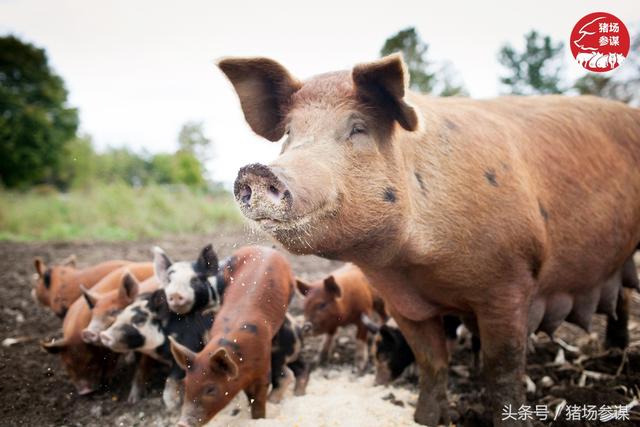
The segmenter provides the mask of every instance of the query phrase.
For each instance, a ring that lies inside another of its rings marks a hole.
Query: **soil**
[[[272,245],[261,236],[246,230],[224,230],[210,235],[173,237],[150,241],[107,243],[103,242],[53,243],[0,243],[0,371],[0,424],[8,426],[52,426],[173,425],[176,415],[166,414],[160,396],[161,382],[139,403],[134,406],[127,404],[126,400],[132,368],[123,362],[117,377],[101,391],[89,396],[77,396],[57,358],[40,349],[40,342],[60,335],[61,321],[49,311],[33,302],[30,296],[34,271],[33,258],[38,255],[51,263],[76,253],[80,267],[108,259],[121,258],[138,261],[150,260],[150,247],[158,244],[174,259],[192,259],[206,243],[212,242],[220,256],[226,256],[239,246],[256,243]],[[626,352],[604,351],[601,344],[605,322],[601,316],[596,316],[591,336],[573,325],[563,325],[555,336],[568,344],[565,349],[541,333],[530,344],[535,350],[528,355],[527,371],[536,389],[527,395],[530,406],[547,405],[555,411],[559,405],[566,405],[553,425],[562,426],[600,425],[600,421],[564,421],[564,413],[570,405],[623,405],[640,398],[640,295],[633,293],[630,326],[631,346]],[[472,367],[472,358],[468,343],[461,342],[453,354],[449,382],[450,414],[454,423],[467,426],[490,425],[488,413],[483,403],[484,389]],[[348,328],[339,334],[329,366],[313,374],[327,376],[331,370],[343,370],[352,366],[355,350],[354,331]],[[313,280],[338,267],[338,263],[311,256],[288,256],[296,273],[306,279]],[[416,378],[409,375],[397,380],[395,387],[411,391],[412,398],[398,401],[392,393],[380,399],[398,406],[415,406]],[[630,421],[609,421],[606,426],[640,425],[640,405],[630,409]],[[320,337],[306,341],[306,352],[311,355],[320,346]],[[294,299],[291,310],[296,314],[300,314],[300,301]],[[564,355],[565,363],[554,363],[561,348]]]

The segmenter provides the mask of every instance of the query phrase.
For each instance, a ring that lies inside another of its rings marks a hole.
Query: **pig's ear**
[[[285,131],[283,120],[290,105],[292,95],[302,86],[282,65],[268,58],[224,58],[218,62],[218,66],[231,82],[240,99],[241,106],[247,121],[254,132],[271,141],[277,141],[281,139]]]
[[[59,340],[53,339],[52,341],[48,342],[41,342],[41,347],[51,354],[55,354],[59,353],[64,350],[67,346],[66,340],[64,338]]]
[[[372,101],[390,113],[395,120],[406,130],[413,131],[418,127],[418,117],[415,109],[404,100],[406,88],[408,84],[409,75],[401,54],[397,53],[382,58],[378,61],[356,65],[352,71],[352,78],[357,91],[365,98]]]
[[[186,371],[191,369],[196,356],[196,353],[195,353],[185,346],[180,344],[171,336],[167,337],[169,338],[171,352],[176,362],[180,368]]]
[[[75,254],[73,254],[69,256],[62,261],[61,262],[62,265],[75,268],[76,266],[76,264],[77,258]]]
[[[154,256],[154,272],[160,283],[161,287],[168,285],[169,281],[168,274],[167,272],[172,263],[171,259],[167,255],[160,247],[156,246],[152,249]]]
[[[237,365],[231,358],[229,354],[225,348],[220,347],[211,355],[210,360],[210,366],[212,370],[216,372],[227,376],[228,379],[231,380],[235,379],[238,375],[239,370]]]
[[[311,289],[311,286],[302,280],[298,278],[296,278],[296,286],[299,292],[305,297],[307,296]]]
[[[43,277],[46,270],[46,266],[44,262],[40,257],[36,257],[34,260],[34,264],[36,271],[40,277]]]
[[[218,271],[218,259],[212,245],[209,244],[203,248],[196,262],[195,268],[198,273],[203,274],[208,277],[216,275]]]
[[[80,285],[80,289],[90,309],[93,309],[97,303],[98,297],[95,293],[88,289],[83,285]]]
[[[334,276],[332,275],[331,275],[325,279],[324,282],[324,287],[326,292],[332,295],[336,298],[339,298],[341,295],[341,289],[340,287],[335,280]]]
[[[121,284],[119,288],[118,295],[122,301],[131,302],[136,298],[139,292],[139,284],[135,277],[127,270],[123,275]]]
[[[369,331],[374,334],[377,333],[380,328],[366,313],[362,313],[361,316],[361,320],[362,322]]]

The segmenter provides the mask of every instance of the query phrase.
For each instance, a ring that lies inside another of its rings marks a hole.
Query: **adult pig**
[[[237,91],[246,120],[256,133],[274,142],[284,138],[281,155],[270,165],[252,164],[240,169],[233,191],[244,215],[295,253],[317,255],[357,263],[380,292],[414,352],[421,376],[415,420],[431,426],[448,419],[446,392],[448,358],[441,316],[450,313],[476,319],[482,347],[482,357],[496,423],[512,424],[517,421],[501,421],[500,410],[505,404],[517,408],[526,400],[521,380],[524,372],[527,333],[541,328],[549,333],[567,318],[588,329],[593,312],[615,310],[623,264],[640,243],[640,111],[618,102],[590,97],[511,97],[486,100],[459,98],[430,98],[407,90],[408,73],[400,55],[392,55],[347,71],[328,73],[300,82],[281,65],[266,58],[229,58],[218,63]]]

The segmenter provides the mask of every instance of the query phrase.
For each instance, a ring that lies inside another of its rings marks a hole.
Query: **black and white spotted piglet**
[[[204,308],[209,308],[216,313],[222,301],[222,295],[224,291],[224,275],[218,264],[218,258],[211,244],[202,249],[196,261],[187,261],[173,262],[165,252],[160,247],[154,247],[154,269],[161,288],[165,290],[170,311],[180,314],[184,314]]]
[[[271,367],[271,373],[272,389],[269,396],[269,400],[273,403],[278,403],[282,398],[289,384],[295,379],[294,394],[297,396],[304,395],[310,374],[308,365],[304,361],[302,354],[303,343],[302,336],[302,329],[295,320],[287,313],[284,323],[272,340]]]
[[[207,334],[213,324],[213,313],[200,310],[194,310],[183,315],[175,313],[170,310],[164,288],[154,292],[142,294],[121,312],[111,326],[100,334],[101,342],[107,347],[116,352],[123,352],[136,351],[145,356],[170,365],[170,371],[165,383],[163,394],[163,400],[168,409],[176,409],[180,403],[180,383],[186,374],[174,360],[170,350],[169,335],[194,352],[200,351],[205,346]],[[140,381],[135,380],[143,374],[136,372],[136,377],[132,386],[132,395],[140,393]]]

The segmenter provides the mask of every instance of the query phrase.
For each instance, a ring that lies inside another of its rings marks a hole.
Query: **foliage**
[[[498,57],[499,61],[507,70],[507,74],[500,78],[506,93],[520,95],[543,94],[558,94],[565,91],[561,86],[561,74],[562,66],[561,57],[564,46],[562,42],[553,42],[549,36],[540,35],[536,30],[532,30],[525,35],[525,47],[523,51],[519,51],[508,43],[500,49]]]
[[[460,84],[456,83],[456,78],[450,65],[448,64],[441,66],[438,72],[432,70],[435,65],[427,59],[429,45],[421,39],[414,27],[410,27],[400,31],[387,39],[384,44],[380,52],[381,57],[397,52],[401,52],[408,69],[410,77],[410,87],[415,90],[425,93],[443,96],[466,95],[464,87]]]
[[[44,50],[22,41],[13,36],[0,37],[0,181],[7,187],[25,186],[51,179],[63,159],[65,144],[74,137],[78,126],[78,114],[76,110],[67,106],[67,93],[62,79],[51,70]]]
[[[156,237],[167,234],[183,234],[204,233],[212,231],[222,224],[233,225],[241,223],[241,217],[231,195],[226,192],[208,193],[183,186],[151,186],[136,188],[122,184],[95,185],[85,190],[76,190],[66,193],[36,188],[30,192],[0,191],[0,240],[75,240],[79,239],[112,240],[135,239],[147,237]]]
[[[211,140],[204,135],[203,122],[194,122],[192,121],[184,123],[178,135],[178,143],[180,151],[185,151],[194,154],[202,159],[208,159],[210,155],[208,152],[211,146]]]

